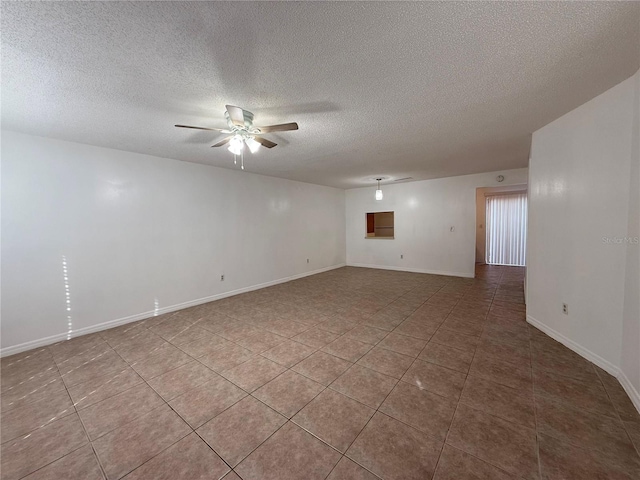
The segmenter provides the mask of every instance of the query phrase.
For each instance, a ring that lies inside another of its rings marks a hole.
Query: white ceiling
[[[10,130],[234,169],[231,154],[225,149],[208,148],[220,138],[213,132],[198,132],[173,128],[174,123],[224,127],[224,104],[235,104],[254,112],[256,125],[298,121],[300,131],[264,135],[280,145],[244,158],[248,171],[342,188],[373,184],[371,176],[422,179],[523,167],[528,163],[531,132],[632,75],[640,66],[640,3],[558,2],[295,3],[247,2],[2,2],[2,127]]]

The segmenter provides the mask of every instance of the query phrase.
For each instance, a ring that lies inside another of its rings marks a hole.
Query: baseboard
[[[634,387],[630,381],[621,370],[617,378],[628,395],[630,399],[640,414],[640,393]]]
[[[406,267],[390,266],[367,264],[355,263],[351,263],[347,262],[347,266],[356,267],[378,269],[409,272],[416,273],[434,274],[435,275],[451,276],[469,278],[474,278],[476,273],[442,271],[426,269],[422,269]]]
[[[542,331],[549,336],[581,356],[595,364],[617,378],[620,373],[620,368],[575,342],[562,334],[553,329],[531,316],[527,314],[527,322]]]
[[[70,335],[66,332],[47,337],[0,349],[0,357],[4,357],[43,346],[49,345],[66,339],[97,332],[136,321],[202,304],[240,294],[295,280],[309,276],[344,267],[345,263],[339,264],[323,268],[246,287],[181,303],[120,318],[94,325],[74,330]]]
[[[617,378],[640,414],[640,393],[634,387],[624,373],[619,367],[606,360],[570,339],[531,316],[527,315],[527,322],[540,330],[552,338],[604,370],[608,373]]]

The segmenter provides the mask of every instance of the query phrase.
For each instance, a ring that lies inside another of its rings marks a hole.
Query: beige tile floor
[[[130,324],[2,359],[1,426],[1,480],[183,479],[404,479],[640,479],[640,417],[616,379],[525,323],[521,268],[479,266],[476,279],[354,268],[341,269]]]

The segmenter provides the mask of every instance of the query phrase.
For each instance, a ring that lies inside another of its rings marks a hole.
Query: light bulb
[[[261,145],[261,144],[252,137],[248,137],[245,141],[251,152],[251,153],[255,153],[260,149]]]
[[[234,136],[231,140],[228,149],[231,152],[235,155],[240,155],[242,152],[244,146],[244,142],[240,136]]]

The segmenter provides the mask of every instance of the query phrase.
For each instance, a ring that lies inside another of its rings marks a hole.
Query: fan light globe
[[[252,137],[250,137],[245,140],[245,142],[251,152],[251,153],[255,153],[260,149],[261,145],[261,144]]]
[[[235,155],[240,155],[242,152],[244,145],[244,143],[241,137],[237,136],[235,136],[235,137],[231,139],[228,149],[231,152]]]

